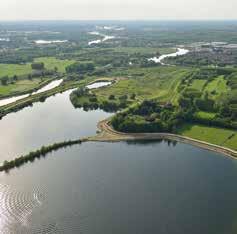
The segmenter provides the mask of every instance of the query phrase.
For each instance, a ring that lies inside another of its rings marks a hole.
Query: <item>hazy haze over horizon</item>
[[[237,19],[237,15],[236,11],[237,5],[237,0],[227,0],[223,1],[211,0],[142,0],[89,0],[85,1],[79,0],[17,0],[0,0],[0,20],[107,20],[133,20],[137,19],[152,20],[158,19],[165,20],[183,20],[187,19],[194,20],[203,19],[207,20],[224,19]]]

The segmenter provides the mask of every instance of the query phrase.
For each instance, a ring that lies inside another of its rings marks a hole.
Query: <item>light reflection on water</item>
[[[7,174],[2,173],[0,177],[1,183],[0,191],[4,194],[1,198],[1,224],[3,233],[94,233],[98,234],[111,233],[115,234],[126,233],[145,233],[181,234],[185,233],[200,234],[235,234],[229,230],[236,219],[236,200],[237,190],[235,183],[237,176],[236,161],[218,154],[183,144],[171,144],[163,142],[141,143],[100,143],[90,142],[60,150],[32,163],[27,164],[20,168],[12,170]]]

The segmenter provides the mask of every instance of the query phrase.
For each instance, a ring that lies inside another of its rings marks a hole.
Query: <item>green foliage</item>
[[[80,73],[84,74],[85,73],[92,72],[95,68],[95,67],[94,63],[88,62],[89,63],[84,63],[76,62],[66,67],[66,72],[69,73]]]
[[[206,111],[213,111],[214,109],[214,102],[215,104],[214,100],[208,99],[197,98],[194,100],[194,104],[199,110]]]
[[[31,68],[34,70],[44,70],[45,66],[44,68],[44,63],[40,62],[36,63],[37,62],[31,64]]]
[[[182,113],[175,109],[172,105],[168,105],[162,106],[154,100],[144,100],[141,104],[131,107],[125,112],[120,113],[116,115],[112,118],[111,123],[114,128],[119,131],[126,132],[135,132],[133,133],[142,132],[166,132],[175,131],[178,125],[182,123],[184,117]]]
[[[53,145],[45,146],[42,147],[38,150],[28,153],[27,155],[18,157],[13,160],[9,161],[4,161],[3,165],[1,166],[0,167],[0,171],[7,171],[16,167],[22,166],[24,164],[28,162],[32,162],[37,158],[39,158],[53,151],[55,151],[61,148],[74,145],[76,144],[80,144],[83,142],[80,140],[68,140],[70,141],[66,141],[58,143],[54,143]]]
[[[115,100],[115,95],[111,94],[109,97],[109,100]]]
[[[1,81],[2,85],[7,85],[9,80],[9,77],[7,76],[5,76],[1,78]]]

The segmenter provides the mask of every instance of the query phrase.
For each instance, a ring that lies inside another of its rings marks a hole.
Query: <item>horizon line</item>
[[[129,21],[133,22],[138,21],[145,21],[149,22],[160,21],[180,21],[178,22],[187,21],[237,21],[237,18],[229,19],[220,18],[206,19],[207,18],[199,19],[187,19],[160,19],[156,18],[158,19],[0,19],[0,22],[38,22],[43,21],[41,22],[49,21],[53,22],[58,21],[65,22],[69,21],[73,22],[88,21],[94,22],[92,21]]]

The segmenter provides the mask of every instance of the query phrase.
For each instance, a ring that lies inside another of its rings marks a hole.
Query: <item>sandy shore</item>
[[[231,157],[237,159],[237,151],[224,147],[216,145],[202,141],[179,135],[166,133],[127,133],[119,132],[113,129],[109,123],[109,119],[105,119],[107,120],[103,120],[98,123],[98,127],[100,131],[96,136],[87,138],[90,141],[113,142],[121,141],[140,140],[154,140],[163,139],[176,141],[184,143],[189,144],[205,149],[223,154]]]

